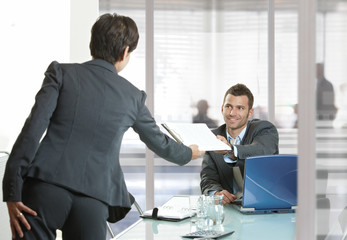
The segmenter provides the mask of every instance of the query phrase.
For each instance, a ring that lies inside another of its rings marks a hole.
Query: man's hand
[[[197,145],[190,145],[189,147],[191,148],[192,152],[192,160],[196,159],[202,156],[205,152],[206,151],[201,151],[199,150]]]
[[[216,138],[223,142],[229,146],[230,146],[230,150],[231,149],[231,145],[227,140],[226,138],[220,135],[215,136],[218,137]],[[215,151],[215,153],[224,155],[228,153],[230,151],[224,150],[222,151]]]
[[[221,190],[223,191],[218,191],[213,195],[223,195],[223,205],[233,202],[234,202],[234,201],[237,197],[234,195],[230,193],[226,190]]]
[[[11,230],[12,234],[12,238],[15,238],[17,233],[20,238],[23,238],[24,235],[20,225],[20,221],[26,228],[26,229],[30,230],[31,228],[28,222],[22,212],[25,212],[34,216],[37,216],[37,213],[28,207],[26,206],[21,202],[7,202],[8,211],[9,213]]]

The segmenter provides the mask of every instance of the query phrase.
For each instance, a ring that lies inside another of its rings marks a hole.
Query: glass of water
[[[223,197],[223,195],[214,195],[209,197],[208,206],[208,216],[211,221],[211,225],[221,225],[224,221],[224,207],[222,203]]]
[[[197,205],[196,215],[197,221],[197,228],[200,230],[204,230],[208,228],[208,200],[207,202],[208,197],[203,195],[202,195],[198,198]]]

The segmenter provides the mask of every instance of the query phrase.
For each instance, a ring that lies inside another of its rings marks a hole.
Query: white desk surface
[[[295,213],[282,213],[247,215],[242,214],[228,204],[225,208],[225,219],[222,227],[227,231],[233,230],[236,231],[232,234],[218,239],[245,240],[253,240],[257,239],[262,240],[291,240],[295,239]],[[178,222],[174,222],[146,219],[141,219],[118,235],[114,239],[139,240],[143,239],[148,240],[156,239],[161,240],[184,239],[180,237],[185,234],[196,230],[196,225],[189,219]]]

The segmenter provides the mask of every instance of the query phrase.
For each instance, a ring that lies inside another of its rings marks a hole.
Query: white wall
[[[0,74],[0,84],[1,88],[0,101],[0,150],[5,150],[10,151],[15,140],[22,127],[25,120],[28,115],[33,104],[35,95],[41,85],[45,71],[51,61],[56,60],[60,62],[82,62],[90,59],[89,49],[90,29],[98,16],[98,0],[36,0],[32,1],[22,0],[17,1],[1,1],[0,6],[2,13],[0,16],[0,27],[1,31],[0,46],[1,57],[0,62],[1,69]]]
[[[70,29],[70,62],[83,62],[87,60],[91,59],[90,54],[89,48],[90,36],[91,28],[94,23],[99,15],[99,0],[71,0]]]

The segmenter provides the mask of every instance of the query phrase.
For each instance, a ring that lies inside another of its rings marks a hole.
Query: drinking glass
[[[197,227],[199,230],[203,230],[208,228],[208,206],[207,201],[208,197],[203,195],[201,195],[198,199],[197,203],[196,216],[197,220],[196,221]]]
[[[223,195],[212,195],[214,196],[210,196],[208,202],[208,216],[211,221],[211,225],[221,225],[224,221],[224,208],[222,203]]]

